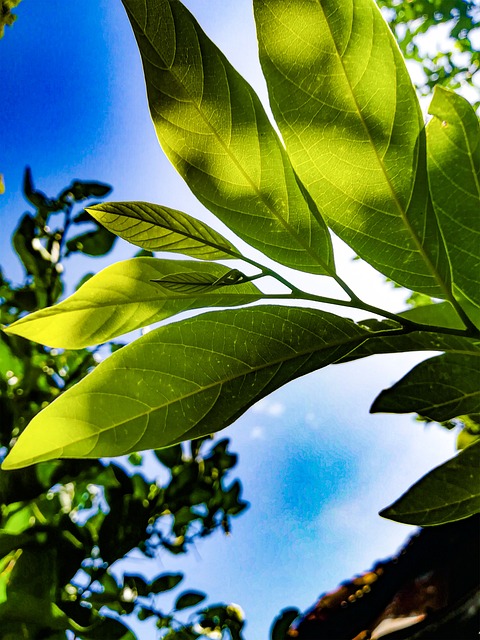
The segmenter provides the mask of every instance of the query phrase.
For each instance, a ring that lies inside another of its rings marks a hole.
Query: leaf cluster
[[[160,594],[174,589],[183,578],[182,574],[161,574],[150,580],[122,571],[120,560],[134,549],[148,559],[165,552],[185,554],[194,540],[219,530],[230,531],[231,520],[248,506],[242,498],[240,482],[227,480],[238,458],[228,450],[228,440],[212,443],[200,439],[191,445],[156,452],[156,471],[166,477],[165,481],[147,479],[142,455],[132,456],[123,464],[97,460],[59,460],[37,464],[15,472],[0,471],[0,637],[65,638],[67,630],[86,640],[97,638],[125,639],[137,637],[129,629],[128,616],[152,621],[172,638],[197,638],[202,636],[202,624],[209,619],[211,606],[196,609],[186,623],[180,612],[198,605],[207,597],[199,592],[180,592],[172,609],[165,610]],[[50,198],[34,187],[31,171],[27,168],[24,181],[24,194],[35,212],[24,214],[13,236],[13,245],[26,273],[21,285],[14,285],[2,273],[0,283],[0,322],[8,324],[58,298],[63,290],[64,265],[73,250],[96,256],[108,252],[117,237],[94,222],[86,212],[75,208],[111,192],[110,186],[96,182],[75,181],[55,198]],[[0,338],[0,450],[3,458],[32,417],[98,366],[98,349],[61,350],[47,348],[17,336],[1,333]],[[231,627],[240,639],[243,621],[229,614],[227,605],[219,605],[225,630]],[[86,223],[90,224],[90,246],[77,247],[84,232],[76,233]],[[102,350],[117,351],[124,345],[112,342]]]
[[[181,253],[188,261],[141,257],[115,264],[91,278],[72,297],[19,319],[5,330],[8,335],[22,336],[56,348],[83,348],[188,311],[224,308],[160,326],[115,353],[35,416],[2,466],[7,470],[54,458],[93,458],[168,447],[192,438],[202,438],[229,425],[258,400],[297,377],[325,366],[380,353],[432,350],[444,353],[419,365],[373,403],[372,411],[415,412],[425,419],[466,425],[461,445],[474,441],[468,449],[430,474],[383,515],[405,522],[432,525],[467,517],[479,509],[478,470],[472,475],[480,402],[476,383],[479,373],[480,126],[474,109],[463,97],[437,86],[429,110],[432,118],[426,128],[403,58],[385,21],[372,0],[315,3],[254,0],[260,58],[274,116],[284,139],[282,143],[254,92],[178,0],[123,0],[142,58],[150,110],[159,141],[170,160],[201,202],[263,257],[257,260],[202,222],[178,210],[142,202],[98,204],[85,209],[98,225],[144,250]],[[356,254],[398,285],[410,290],[417,307],[396,314],[361,299],[335,269],[331,230],[346,242]],[[337,298],[321,295],[308,292],[289,280],[282,265],[306,274],[330,277],[340,290]],[[371,315],[360,324],[322,309],[323,304],[359,309]],[[276,279],[289,293],[267,293],[270,278]],[[457,490],[448,490],[453,469]],[[235,258],[235,269],[223,265]]]
[[[418,87],[422,94],[429,95],[438,83],[454,90],[469,84],[478,94],[478,81],[480,69],[480,53],[477,47],[472,43],[473,31],[478,28],[480,21],[480,11],[477,3],[473,0],[427,0],[419,2],[399,2],[395,0],[377,0],[379,6],[385,9],[385,15],[395,35],[404,56],[419,63],[423,72],[424,80]],[[445,25],[447,29],[443,39],[442,50],[432,56],[425,55],[423,49],[428,38],[435,37],[439,25]],[[476,109],[480,104],[478,99],[475,104]]]

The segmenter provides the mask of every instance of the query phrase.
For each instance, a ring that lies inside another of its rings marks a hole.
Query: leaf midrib
[[[176,398],[154,408],[152,407],[147,411],[140,413],[129,419],[115,424],[85,438],[70,441],[67,446],[78,443],[95,436],[99,437],[103,434],[107,432],[127,424],[133,420],[147,416],[154,412],[168,407],[185,400],[199,393],[203,393],[218,386],[222,386],[239,378],[245,377],[256,372],[283,364],[287,362],[329,349],[334,349],[352,343],[352,348],[354,348],[356,342],[360,343],[368,339],[370,335],[363,335],[329,344],[314,350],[309,349],[304,351],[296,352],[291,357],[284,357],[268,362],[268,364],[258,365],[254,367],[249,366],[248,371],[219,380]],[[98,395],[108,395],[108,392],[98,391],[84,391],[81,393],[77,393],[75,397]],[[114,371],[123,370],[131,370],[136,367],[117,367]],[[194,425],[190,425],[187,431],[196,426],[198,422]],[[137,368],[142,371],[146,371],[145,367]],[[180,378],[188,382],[193,382],[185,378]],[[209,350],[205,349],[213,354],[216,353]],[[197,349],[200,347],[193,347]]]
[[[422,258],[437,282],[446,295],[447,299],[451,299],[452,295],[450,289],[441,277],[432,261],[424,249],[421,242],[410,223],[407,216],[407,212],[403,208],[399,201],[391,182],[385,166],[374,143],[353,90],[349,77],[331,30],[329,22],[321,4],[320,0],[316,1],[327,25],[332,42],[334,47],[352,98],[357,113],[374,153],[390,192],[393,201],[407,230],[410,235]],[[412,185],[412,194],[414,190],[414,185]],[[417,178],[415,173],[414,183]],[[418,155],[417,157],[417,169],[418,167]],[[371,11],[375,11],[374,6]]]
[[[132,220],[136,220],[138,223],[149,224],[153,227],[158,227],[169,231],[172,233],[177,234],[181,237],[185,237],[198,243],[201,245],[206,245],[219,251],[223,252],[236,258],[242,259],[241,254],[237,252],[233,246],[226,246],[218,245],[201,237],[193,235],[183,231],[179,231],[168,226],[157,222],[150,222],[126,213],[121,214],[105,211],[103,212],[109,215],[117,215],[117,217],[124,217]],[[117,203],[108,203],[114,205]],[[162,249],[158,249],[158,251],[162,251]],[[193,219],[197,222],[200,221]],[[97,210],[101,212],[101,209]]]

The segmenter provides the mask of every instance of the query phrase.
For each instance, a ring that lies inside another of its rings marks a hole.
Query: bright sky
[[[435,426],[426,427],[409,416],[368,415],[369,406],[379,391],[399,378],[422,358],[413,354],[405,356],[379,356],[360,362],[330,368],[296,381],[265,399],[220,435],[232,438],[232,449],[241,455],[235,474],[239,476],[252,507],[233,524],[233,533],[228,539],[219,534],[202,542],[186,559],[165,555],[154,565],[137,567],[149,575],[166,570],[184,570],[188,576],[184,586],[206,591],[212,601],[237,602],[248,618],[247,640],[266,640],[271,622],[284,606],[309,607],[321,592],[334,588],[339,582],[371,566],[375,560],[393,554],[411,529],[382,519],[377,514],[425,472],[454,454],[454,436]],[[36,185],[51,196],[76,178],[106,181],[114,186],[113,200],[143,200],[166,204],[213,222],[169,164],[158,145],[148,114],[141,66],[134,39],[120,0],[51,0],[47,3],[25,2],[18,7],[19,20],[0,43],[0,89],[3,122],[0,137],[0,172],[5,175],[6,193],[0,197],[0,262],[8,277],[19,281],[22,270],[11,261],[10,236],[20,216],[27,208],[20,189],[24,165],[31,165]],[[185,1],[210,36],[263,97],[267,97],[256,56],[254,28],[250,0]],[[369,300],[378,295],[381,279],[342,250],[343,276]],[[67,275],[72,286],[86,270],[99,269],[117,259],[132,256],[134,249],[123,244],[112,258],[70,260]],[[385,286],[381,297],[398,310],[403,298]]]

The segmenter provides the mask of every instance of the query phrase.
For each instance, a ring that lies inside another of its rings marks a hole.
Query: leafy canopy
[[[89,207],[88,212],[108,230],[147,250],[181,252],[192,261],[139,258],[108,267],[61,304],[24,317],[5,330],[50,346],[83,348],[186,310],[234,306],[157,328],[113,355],[34,417],[3,464],[7,470],[58,457],[92,457],[123,454],[146,448],[163,447],[225,428],[260,398],[297,377],[330,364],[379,353],[434,349],[445,354],[426,361],[376,400],[372,410],[406,411],[442,421],[463,420],[467,430],[478,424],[479,395],[472,390],[472,375],[478,375],[480,224],[480,135],[477,116],[466,99],[442,87],[436,90],[429,110],[433,117],[425,130],[418,100],[393,35],[373,0],[311,1],[253,0],[260,58],[282,144],[255,93],[203,31],[195,19],[178,0],[123,0],[142,59],[151,114],[160,145],[195,195],[240,238],[279,264],[277,272],[234,246],[205,225],[178,211],[147,203],[110,203]],[[479,485],[472,447],[424,478],[384,514],[402,521],[430,525],[467,517],[478,509]],[[335,270],[330,229],[383,275],[429,302],[413,312],[396,314],[362,301]],[[322,295],[307,293],[289,282],[281,265],[335,280],[340,293],[338,299]],[[360,309],[374,317],[359,324],[317,308],[320,303]],[[290,291],[279,296],[250,282],[270,275]],[[240,257],[255,276],[221,266],[216,261]],[[448,403],[432,380],[444,380],[452,387]],[[274,298],[290,301],[290,306],[271,304]],[[454,476],[458,494],[447,491]]]

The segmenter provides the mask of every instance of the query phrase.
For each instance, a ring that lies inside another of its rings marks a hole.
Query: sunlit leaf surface
[[[219,264],[192,261],[160,260],[153,258],[135,258],[113,264],[91,278],[71,296],[57,305],[32,313],[9,326],[5,331],[54,347],[73,349],[105,342],[117,336],[164,319],[183,311],[205,307],[241,306],[258,300],[262,295],[253,283],[235,284],[218,288],[210,285],[230,273],[231,269]],[[155,280],[178,278],[179,276],[203,283],[203,287],[176,288],[162,285]]]
[[[278,262],[297,269],[323,274],[334,270],[330,237],[324,222],[315,208],[307,205],[287,156],[256,94],[208,38],[190,13],[176,0],[123,0],[142,56],[150,110],[159,140],[166,154],[196,196],[240,237]]]
[[[449,296],[449,267],[428,193],[426,170],[424,124],[416,95],[402,57],[390,31],[373,0],[291,0],[255,0],[254,5],[261,61],[268,87],[272,109],[281,131],[294,168],[333,230],[354,249],[357,254],[393,280],[411,289],[440,297]]]
[[[287,382],[336,361],[367,337],[368,333],[350,321],[321,311],[299,308],[262,306],[246,309],[214,312],[156,329],[113,354],[84,379],[35,416],[21,436],[4,463],[4,468],[15,468],[58,457],[90,457],[115,456],[139,450],[164,447],[185,440],[216,432],[231,423],[253,404]]]

